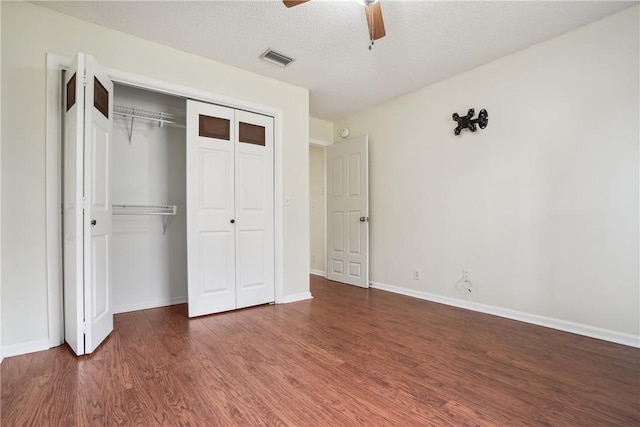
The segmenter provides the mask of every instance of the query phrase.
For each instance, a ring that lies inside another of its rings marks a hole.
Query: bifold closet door
[[[273,188],[273,118],[200,102],[189,100],[187,104],[187,234],[188,266],[188,301],[190,317],[208,314],[271,302],[275,299],[274,273]]]
[[[63,193],[64,275],[63,279],[64,299],[64,324],[65,340],[77,355],[92,353],[113,330],[113,313],[111,293],[111,201],[110,170],[113,106],[113,84],[103,69],[91,56],[79,52],[65,73],[65,111]]]
[[[235,121],[237,140],[235,156],[236,232],[236,293],[237,308],[241,308],[275,301],[274,268],[274,235],[273,134],[273,118],[245,111],[235,110]]]
[[[188,309],[190,317],[236,309],[235,273],[236,269],[235,261],[234,174],[234,150],[235,130],[233,109],[189,100],[187,104],[187,259],[188,281]]]

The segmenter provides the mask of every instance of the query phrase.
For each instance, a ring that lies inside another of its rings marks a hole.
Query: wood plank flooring
[[[283,305],[264,306],[189,320],[186,305],[182,305],[115,315],[115,330],[93,355],[76,358],[66,346],[7,359],[1,365],[1,426],[113,426],[117,425],[172,426],[292,425],[303,426],[369,425],[374,426],[640,426],[640,350],[584,337],[375,290],[360,289],[312,276],[312,300]]]

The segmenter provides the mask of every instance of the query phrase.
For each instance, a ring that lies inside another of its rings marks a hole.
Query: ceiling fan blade
[[[365,6],[365,10],[369,29],[369,33],[372,40],[378,40],[386,35],[382,14],[380,3],[380,1],[376,1],[373,5],[369,6]]]
[[[295,1],[283,0],[284,5],[288,8],[301,4],[305,3],[310,0],[299,0]]]

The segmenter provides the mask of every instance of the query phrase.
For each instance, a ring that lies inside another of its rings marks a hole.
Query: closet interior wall
[[[177,205],[176,215],[170,216],[154,215],[113,215],[112,268],[113,306],[116,313],[187,302],[186,197],[186,135],[184,127],[166,125],[160,126],[158,122],[136,118],[132,123],[131,118],[113,114],[113,138],[111,186],[113,205]],[[186,104],[185,99],[116,84],[114,90],[114,104],[144,110],[174,114],[178,123],[185,124]]]

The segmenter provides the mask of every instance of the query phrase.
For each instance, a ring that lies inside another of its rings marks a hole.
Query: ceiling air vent
[[[285,67],[295,60],[285,55],[275,51],[271,49],[268,49],[259,57],[267,61],[282,67]]]

